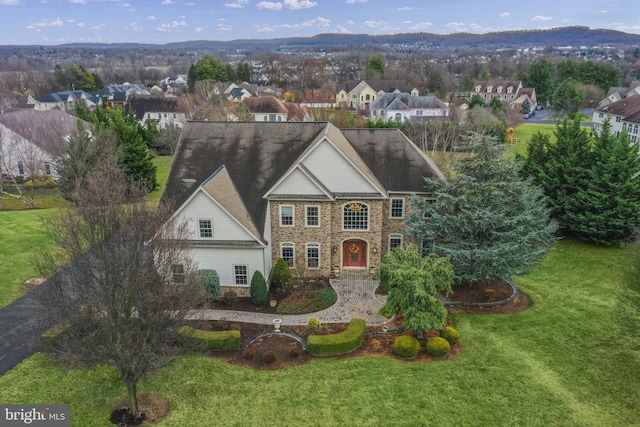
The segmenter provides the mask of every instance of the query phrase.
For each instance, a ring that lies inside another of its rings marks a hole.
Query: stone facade
[[[382,258],[389,251],[389,234],[401,234],[403,246],[414,240],[407,236],[405,221],[408,215],[410,197],[406,195],[395,195],[385,199],[358,199],[315,202],[307,201],[270,201],[270,212],[273,265],[281,255],[282,243],[294,243],[295,270],[306,267],[306,244],[311,243],[320,244],[320,267],[306,269],[305,274],[312,276],[329,276],[333,269],[344,269],[346,250],[345,242],[364,242],[366,251],[366,265],[360,268],[375,268]],[[345,204],[358,203],[368,206],[369,213],[367,230],[343,230],[343,215]],[[308,206],[319,206],[319,226],[311,227],[306,225],[306,212]],[[391,218],[391,199],[403,199],[404,213],[403,218]],[[293,225],[282,226],[280,215],[282,206],[293,207]]]

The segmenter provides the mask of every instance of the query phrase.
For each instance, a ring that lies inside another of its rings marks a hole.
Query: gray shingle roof
[[[181,207],[191,195],[217,171],[224,170],[233,186],[225,180],[220,181],[242,198],[242,203],[257,230],[263,235],[266,218],[267,201],[264,196],[312,144],[325,134],[355,164],[364,169],[363,173],[384,190],[394,192],[424,192],[423,176],[443,177],[435,164],[422,153],[397,129],[356,129],[340,130],[325,122],[226,122],[190,121],[183,128],[162,199],[174,202],[176,208]],[[211,194],[222,190],[209,187],[215,179],[207,183],[207,191]],[[227,197],[218,193],[216,197]]]

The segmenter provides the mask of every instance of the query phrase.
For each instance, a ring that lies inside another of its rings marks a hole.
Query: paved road
[[[557,122],[553,119],[550,120],[549,116],[553,115],[553,110],[547,109],[542,110],[537,110],[534,116],[528,119],[525,119],[524,123],[547,124],[553,125]],[[583,109],[581,113],[592,118],[593,109]],[[594,126],[590,119],[589,121],[581,122],[582,126],[590,127]]]
[[[27,294],[6,307],[0,309],[0,375],[40,350],[40,335],[49,328],[43,322],[41,317],[42,307],[34,295]]]

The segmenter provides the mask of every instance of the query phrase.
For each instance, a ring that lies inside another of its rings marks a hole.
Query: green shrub
[[[395,353],[401,357],[410,358],[416,357],[420,350],[420,343],[415,337],[407,335],[402,335],[397,338],[394,342],[393,348]]]
[[[444,356],[449,353],[450,349],[450,345],[448,341],[441,337],[433,337],[428,339],[426,345],[426,349],[427,353],[433,356],[440,357]]]
[[[458,341],[459,337],[459,333],[455,328],[451,327],[446,327],[440,331],[440,336],[448,341],[450,345],[453,345]]]
[[[282,289],[287,287],[291,283],[292,277],[292,273],[290,268],[286,262],[281,258],[279,258],[276,263],[273,269],[272,273],[271,282],[273,287],[277,289]]]
[[[359,347],[362,342],[364,335],[366,323],[363,319],[353,318],[350,322],[346,330],[338,334],[324,335],[310,335],[307,340],[308,346],[308,351],[310,355],[332,355],[346,353],[354,350]]]
[[[260,271],[256,270],[251,280],[250,293],[251,303],[256,306],[266,306],[268,303],[268,291],[266,281],[264,277]]]
[[[203,282],[204,286],[209,302],[213,302],[217,300],[220,296],[220,281],[219,276],[216,270],[208,269],[203,269],[198,272]]]
[[[185,346],[205,350],[235,350],[240,348],[241,340],[241,335],[239,330],[218,331],[206,331],[193,328],[189,326],[184,326],[178,330],[181,344]]]
[[[312,331],[316,331],[322,327],[322,325],[320,321],[316,318],[310,318],[307,325],[307,328]]]
[[[53,177],[49,175],[39,176],[35,178],[35,180],[31,179],[27,180],[23,185],[27,188],[33,188],[38,189],[42,188],[49,189],[55,188],[58,186],[57,182],[53,178]]]

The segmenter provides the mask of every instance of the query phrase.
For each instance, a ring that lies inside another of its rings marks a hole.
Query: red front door
[[[357,240],[351,240],[343,242],[343,267],[366,267],[367,263],[367,246],[366,242]]]

